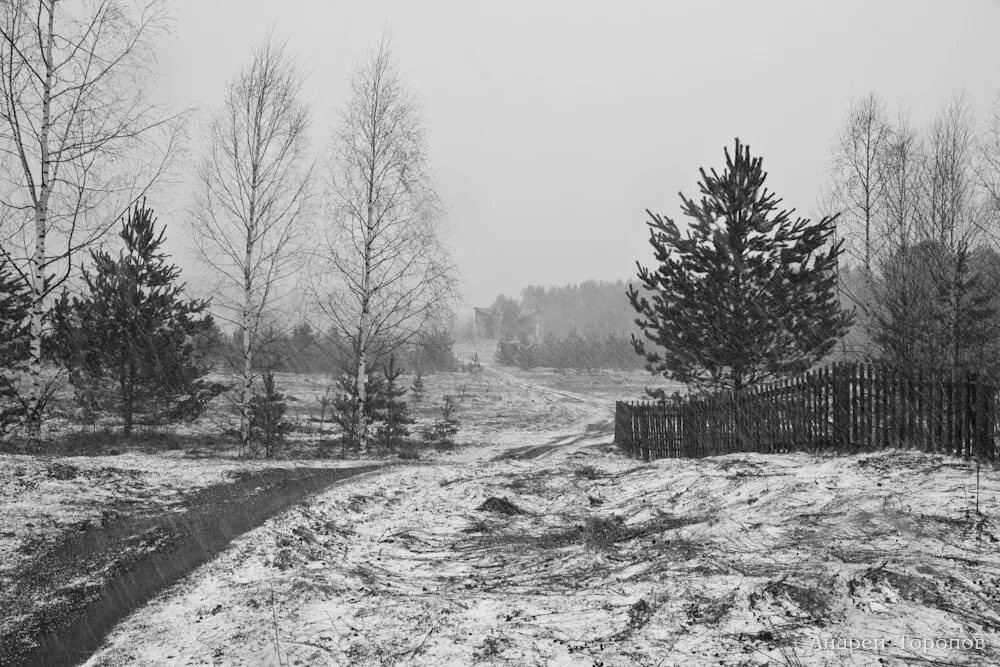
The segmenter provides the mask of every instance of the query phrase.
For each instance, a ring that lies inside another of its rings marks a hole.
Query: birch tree
[[[47,298],[70,274],[77,253],[101,240],[117,221],[165,172],[176,145],[177,118],[146,102],[145,89],[154,60],[153,43],[169,27],[164,2],[144,0],[6,0],[0,4],[0,217],[3,221],[4,247],[13,249],[8,256],[31,295],[29,376],[24,415],[31,447],[37,447],[46,392],[42,377],[42,340]]]
[[[323,248],[313,274],[319,277],[316,292],[318,309],[332,325],[332,340],[347,341],[351,348],[346,351],[353,363],[358,442],[363,452],[367,449],[367,380],[371,363],[412,340],[431,325],[449,315],[456,293],[456,274],[442,239],[442,209],[430,176],[420,105],[404,84],[386,38],[362,58],[350,81],[350,95],[333,141],[329,172],[329,204],[322,232]]]
[[[901,110],[885,143],[884,160],[882,169],[884,188],[879,227],[882,238],[881,248],[891,253],[913,246],[917,232],[916,224],[921,205],[921,180],[925,167],[923,145],[907,114]]]
[[[969,298],[976,278],[971,261],[972,254],[981,240],[986,210],[979,193],[975,170],[977,140],[976,123],[964,97],[957,97],[944,108],[932,122],[927,135],[926,160],[921,181],[922,189],[918,214],[919,232],[923,240],[939,250],[927,267],[945,301],[940,334],[943,357],[940,364],[951,371],[954,380],[962,364],[961,341],[971,305]]]
[[[236,372],[239,379],[239,398],[241,447],[247,448],[250,438],[250,411],[255,370],[254,363],[272,329],[264,319],[269,308],[277,306],[287,294],[285,284],[300,262],[301,225],[310,200],[309,187],[312,170],[308,157],[309,110],[301,99],[303,78],[284,46],[271,37],[254,48],[250,62],[230,83],[223,106],[217,111],[208,130],[207,152],[198,171],[198,188],[189,211],[189,232],[198,256],[210,271],[209,281],[214,281],[213,306],[221,320],[234,324],[242,334]]]
[[[832,196],[841,213],[840,221],[848,252],[859,265],[862,272],[862,294],[850,293],[853,302],[861,309],[866,336],[870,338],[870,324],[873,313],[872,294],[873,265],[882,239],[877,223],[885,205],[886,191],[885,155],[891,135],[891,128],[881,101],[874,93],[851,101],[844,124],[839,132],[834,150],[834,184]]]
[[[992,235],[996,240],[998,232],[995,225],[1000,219],[1000,94],[994,102],[982,140],[980,147],[980,158],[978,172],[979,180],[985,192],[991,215],[990,220],[993,228]]]
[[[926,335],[933,322],[934,303],[927,299],[931,291],[924,261],[929,254],[929,250],[918,245],[924,237],[919,228],[919,216],[922,209],[923,179],[926,172],[923,143],[906,114],[901,111],[887,139],[884,162],[885,194],[879,222],[882,241],[878,255],[875,259],[875,307],[873,340],[879,347],[883,359],[895,363],[927,358]]]

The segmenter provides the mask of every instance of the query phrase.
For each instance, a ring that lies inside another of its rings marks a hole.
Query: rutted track
[[[34,564],[40,568],[23,572],[10,597],[24,599],[35,591],[53,590],[79,573],[80,563],[94,564],[97,571],[106,568],[111,572],[100,589],[74,605],[33,618],[30,625],[0,642],[0,663],[7,665],[71,665],[84,661],[99,645],[115,624],[164,589],[221,552],[233,539],[331,484],[382,467],[373,465],[350,468],[276,470],[228,484],[203,489],[186,500],[186,512],[167,511],[154,517],[129,517],[109,525],[66,537]],[[136,543],[151,545],[149,549],[134,556]]]
[[[497,457],[493,460],[517,459],[524,460],[535,459],[549,453],[575,445],[589,447],[599,446],[607,443],[612,434],[610,428],[601,428],[601,429],[584,433],[557,437],[547,443],[511,449]]]

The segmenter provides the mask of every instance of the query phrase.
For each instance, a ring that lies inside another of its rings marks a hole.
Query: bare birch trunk
[[[359,447],[362,453],[368,453],[368,434],[366,414],[367,404],[367,349],[370,314],[371,278],[371,262],[373,214],[372,190],[370,186],[369,192],[368,221],[364,236],[364,254],[361,310],[359,320],[358,355],[358,370],[356,380],[356,388],[358,401],[357,428]],[[370,182],[374,181],[373,173]]]
[[[242,350],[243,355],[240,403],[240,427],[241,449],[248,453],[250,444],[250,403],[252,386],[253,354],[251,335],[257,330],[252,320],[253,296],[253,264],[254,242],[256,235],[256,199],[259,152],[255,150],[250,191],[244,270],[244,284],[242,322],[243,333]]]
[[[32,301],[30,331],[30,383],[27,418],[29,449],[37,450],[39,446],[43,403],[41,369],[41,356],[42,330],[44,309],[43,304],[45,286],[46,242],[51,166],[49,139],[51,116],[52,67],[55,4],[54,0],[49,12],[44,58],[45,64],[45,77],[42,94],[42,118],[39,138],[41,163],[39,190],[35,211],[35,245],[32,261]]]
[[[251,345],[251,335],[252,331],[251,320],[252,280],[248,268],[244,276],[244,300],[242,316],[242,369],[240,404],[240,443],[242,452],[246,453],[249,447],[250,433],[250,419],[249,408],[252,385],[252,371],[253,357]],[[246,267],[250,266],[252,254],[252,241],[248,234],[246,249]]]
[[[366,351],[363,345],[359,347],[359,356],[356,381],[357,401],[357,429],[359,446],[362,453],[367,453],[367,423],[365,414],[367,401],[367,386],[366,377],[367,373],[366,356]]]

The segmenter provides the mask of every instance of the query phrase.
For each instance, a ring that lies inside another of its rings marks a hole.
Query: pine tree
[[[925,241],[900,249],[881,264],[880,291],[872,337],[880,350],[882,361],[898,368],[911,369],[916,368],[941,373],[970,370],[992,374],[1000,367],[995,332],[1000,321],[1000,301],[997,297],[1000,259],[992,250],[981,248],[971,252],[964,244],[953,250],[936,241]]]
[[[351,373],[342,373],[337,383],[337,391],[332,403],[332,419],[342,430],[342,453],[359,448],[361,440],[359,429],[360,420],[358,416],[359,402],[357,396],[357,380]],[[366,373],[365,423],[369,428],[375,423],[384,419],[385,395],[385,383],[381,373],[375,372],[369,367]]]
[[[650,212],[650,240],[658,266],[653,271],[639,265],[638,278],[648,297],[631,285],[627,293],[645,340],[633,337],[633,344],[650,372],[698,387],[740,389],[805,370],[828,353],[848,327],[853,317],[838,305],[836,268],[842,244],[831,242],[836,216],[826,217],[817,222],[791,217],[793,211],[779,209],[780,199],[766,189],[762,161],[737,139],[733,155],[725,150],[726,168],[722,175],[700,169],[700,203],[681,195],[683,214],[691,219],[689,232],[682,236],[675,221]]]
[[[426,390],[422,371],[418,369],[411,386],[410,392],[414,405],[419,404],[423,398]]]
[[[269,370],[264,373],[262,380],[262,393],[255,392],[250,401],[249,410],[249,440],[252,447],[260,452],[266,458],[273,458],[291,427],[290,423],[285,420],[287,408],[284,395],[277,390],[273,373]]]
[[[453,396],[445,396],[443,405],[439,408],[440,417],[424,430],[423,437],[428,442],[442,448],[448,448],[454,445],[454,438],[459,429],[460,424],[455,414],[457,404]]]
[[[405,370],[395,364],[395,356],[391,356],[388,364],[382,366],[381,373],[384,378],[383,421],[380,431],[381,440],[385,447],[391,449],[399,447],[409,436],[409,426],[415,422],[410,416],[407,403],[401,399],[408,393],[399,380]]]
[[[18,395],[16,385],[19,373],[24,370],[28,355],[28,318],[31,306],[31,297],[25,280],[15,273],[5,254],[0,259],[0,435],[23,417],[23,406]]]
[[[56,353],[68,368],[77,399],[86,410],[117,413],[123,421],[124,435],[130,436],[136,414],[144,414],[152,419],[173,421],[196,417],[210,399],[226,388],[202,379],[209,369],[196,352],[195,338],[210,331],[214,320],[206,313],[207,301],[183,299],[184,285],[178,283],[179,269],[167,263],[167,257],[162,251],[164,231],[156,232],[153,212],[137,204],[119,232],[125,248],[115,256],[105,251],[91,251],[93,270],[84,272],[85,295],[71,298],[65,293],[56,305],[54,319]]]

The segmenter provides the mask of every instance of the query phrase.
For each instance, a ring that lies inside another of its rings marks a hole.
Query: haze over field
[[[954,5],[938,2],[702,2],[556,3],[382,2],[348,3],[248,0],[241,2],[177,2],[175,33],[161,44],[154,98],[177,106],[219,107],[228,81],[246,60],[251,42],[261,41],[272,27],[299,57],[307,76],[305,99],[311,105],[313,147],[320,156],[345,97],[348,74],[359,56],[389,25],[405,81],[420,95],[428,125],[428,148],[441,196],[449,210],[453,256],[465,275],[465,294],[472,305],[486,305],[500,292],[515,295],[525,286],[632,277],[635,258],[649,256],[644,208],[676,216],[679,188],[694,196],[698,167],[719,165],[723,148],[738,136],[764,157],[771,188],[806,215],[814,212],[826,178],[830,147],[849,99],[875,89],[891,106],[905,101],[919,124],[934,114],[948,97],[963,91],[973,109],[984,115],[996,97],[1000,44],[994,32],[1000,21],[1000,3],[976,0]],[[164,188],[163,201],[152,202],[173,230],[167,236],[186,273],[196,267],[182,254],[179,217],[184,201],[173,188]]]

